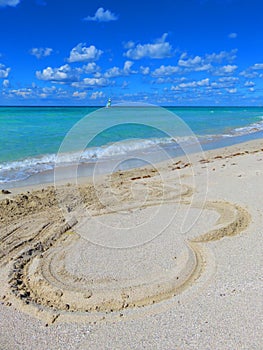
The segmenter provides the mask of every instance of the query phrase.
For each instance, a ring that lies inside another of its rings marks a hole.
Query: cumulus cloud
[[[0,78],[7,78],[11,69],[12,68],[5,68],[7,67],[3,64],[0,64]]]
[[[30,54],[38,58],[38,59],[49,56],[53,51],[53,49],[51,48],[33,48],[30,50]]]
[[[74,97],[80,99],[85,99],[87,96],[87,92],[82,92],[76,91],[71,95]]]
[[[186,71],[194,71],[198,72],[203,71],[212,71],[214,68],[213,64],[219,64],[223,62],[224,61],[228,62],[232,62],[236,57],[237,50],[236,49],[228,52],[226,51],[222,51],[218,53],[207,54],[203,56],[188,57],[187,53],[183,53],[178,61],[178,66],[182,68]]]
[[[184,53],[179,60],[178,63],[179,66],[186,67],[188,68],[191,67],[198,65],[202,62],[202,58],[199,56],[195,56],[194,58],[190,58],[186,60],[185,60],[181,58],[185,58],[186,56]]]
[[[209,86],[210,81],[209,78],[206,78],[198,81],[194,81],[190,82],[182,83],[176,86],[172,86],[171,89],[173,91],[177,91],[181,89],[190,88],[201,87],[205,86]]]
[[[233,89],[225,89],[231,94],[233,94],[237,92],[237,89],[235,88],[231,88]]]
[[[172,56],[172,47],[166,40],[168,34],[166,32],[161,38],[155,41],[155,43],[151,44],[150,43],[144,44],[138,44],[133,48],[131,48],[123,55],[131,59],[138,60],[147,57],[155,59],[160,59],[170,57]]]
[[[98,8],[94,16],[87,16],[87,17],[83,19],[87,21],[92,21],[105,22],[114,21],[118,19],[118,16],[113,13],[109,10],[104,10],[104,8],[100,7],[102,8]]]
[[[93,45],[86,47],[86,43],[79,43],[77,46],[72,49],[70,53],[70,57],[68,58],[68,62],[72,63],[73,62],[83,62],[93,60],[98,60],[102,54],[104,52],[103,51],[98,49]]]
[[[161,65],[160,67],[156,69],[152,72],[152,76],[155,77],[169,76],[178,72],[180,69],[179,67],[175,66],[168,65],[168,66]]]
[[[246,81],[244,84],[245,87],[254,87],[255,85],[256,84],[252,81]]]
[[[237,49],[234,49],[230,51],[222,51],[218,53],[214,53],[205,55],[205,58],[206,62],[211,63],[220,63],[224,61],[231,62],[235,60],[237,56]]]
[[[127,60],[124,64],[124,66],[123,68],[115,67],[108,69],[104,75],[107,78],[111,78],[116,77],[125,76],[136,73],[136,71],[133,71],[131,68],[134,63],[131,61]]]
[[[93,92],[90,97],[92,100],[96,100],[101,98],[105,98],[105,94],[101,91],[95,91],[97,92]]]
[[[131,68],[134,63],[131,61],[127,60],[124,64],[123,70],[125,74],[128,74],[135,73],[135,71],[132,71]]]
[[[226,65],[221,67],[220,67],[213,72],[214,75],[225,75],[234,73],[234,71],[239,67],[236,65]]]
[[[233,32],[229,34],[228,37],[228,38],[233,39],[237,38],[237,33]]]
[[[241,71],[240,74],[240,75],[245,77],[246,78],[250,79],[255,78],[259,75],[258,72],[254,71],[252,71],[248,69],[248,70]]]
[[[122,69],[118,67],[114,66],[116,67],[113,67],[107,70],[104,75],[106,78],[110,78],[122,76],[123,74]]]
[[[141,74],[145,75],[149,75],[150,71],[150,68],[148,67],[141,66],[140,69]]]
[[[104,87],[110,85],[110,81],[107,79],[102,77],[100,78],[85,78],[80,82],[76,82],[72,83],[72,86],[75,87],[79,88],[90,87]]]
[[[218,79],[220,82],[234,83],[240,80],[239,79],[238,77],[226,76],[228,77],[222,77]]]
[[[206,59],[199,56],[195,56],[194,58],[187,58],[187,56],[185,52],[184,54],[182,54],[178,62],[178,66],[186,70],[191,71],[206,71],[212,69],[212,65],[211,64],[206,62]]]
[[[136,44],[132,41],[129,41],[123,44],[123,45],[125,49],[130,49],[134,47],[135,45]]]
[[[77,81],[79,80],[79,76],[82,71],[81,69],[75,68],[77,69],[73,69],[67,64],[57,68],[53,68],[49,67],[45,68],[41,73],[41,71],[37,71],[36,73],[36,77],[41,80],[57,82],[72,82]]]
[[[100,71],[100,67],[94,62],[92,62],[88,63],[87,65],[85,65],[82,67],[84,72],[88,74],[94,74]]]
[[[240,71],[240,75],[245,77],[246,78],[250,79],[255,78],[259,76],[260,76],[258,71],[263,70],[263,63],[255,63],[255,64],[249,67],[241,72]]]
[[[32,91],[33,93],[32,89],[28,88],[24,88],[20,89],[14,89],[9,91],[9,95],[13,95],[24,98],[27,98],[32,96]]]
[[[151,82],[153,83],[151,84],[161,84],[172,83],[173,81],[174,80],[170,77],[159,77]]]
[[[45,87],[39,87],[34,83],[32,83],[32,88],[27,88],[13,89],[3,90],[3,94],[7,97],[14,98],[12,97],[17,97],[25,99],[30,98],[36,98],[45,99],[49,97],[57,99],[61,99],[70,98],[72,97],[72,94],[68,91],[64,89],[60,88],[56,88],[55,86]]]
[[[257,63],[255,64],[249,68],[253,69],[251,70],[263,70],[263,63]]]
[[[20,0],[0,0],[0,7],[4,7],[8,6],[15,7],[20,3]]]
[[[9,81],[10,80],[6,79],[2,81],[4,82],[2,84],[4,88],[8,88],[9,86]]]

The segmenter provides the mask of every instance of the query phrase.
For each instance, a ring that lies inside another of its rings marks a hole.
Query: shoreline
[[[127,149],[127,153],[123,154],[114,153],[117,149],[114,151],[112,156],[107,155],[107,152],[113,152],[109,148],[115,145],[118,149],[118,143],[95,147],[87,149],[88,158],[84,161],[80,162],[78,171],[91,174],[96,164],[100,164],[101,170],[104,174],[108,173],[108,169],[112,161],[125,160],[125,158],[136,158],[145,157],[151,163],[158,163],[166,158],[180,157],[184,153],[200,152],[201,148],[204,152],[233,146],[247,142],[259,140],[263,138],[263,131],[259,129],[255,126],[252,131],[245,134],[237,135],[226,134],[222,135],[200,135],[199,143],[191,144],[179,139],[179,147],[173,145],[172,140],[168,143],[155,144],[154,139],[137,140],[142,143],[142,148],[138,150],[136,147],[132,151]],[[0,188],[9,187],[9,188],[18,187],[42,183],[51,183],[56,166],[52,159],[57,157],[57,153],[51,153],[31,157],[19,160],[10,161],[1,163],[5,166],[15,163],[19,163],[14,166],[21,167],[19,171],[25,176],[24,172],[32,174],[22,179],[12,180],[0,183]],[[66,171],[70,171],[70,168],[75,167],[74,155],[78,155],[78,153],[67,154],[70,158],[72,156],[72,163],[68,161],[68,164],[63,165]],[[139,167],[137,164],[133,165],[131,161],[125,163],[123,170]],[[147,140],[153,142],[152,146],[144,147]],[[96,152],[100,152],[96,162],[92,160],[93,156],[97,157]],[[9,170],[11,178],[18,175]],[[30,161],[26,169],[22,162]],[[126,147],[125,143],[120,147]],[[102,155],[106,150],[106,156]],[[30,163],[34,161],[35,165]],[[211,141],[210,137],[214,138]],[[51,167],[53,169],[46,169]]]
[[[79,335],[80,329],[85,329],[85,335],[81,343],[82,348],[96,348],[132,332],[134,336],[127,346],[140,346],[141,328],[150,335],[160,335],[160,342],[164,341],[163,335],[169,333],[170,347],[176,340],[179,347],[185,346],[183,339],[189,339],[189,332],[195,334],[197,325],[204,331],[205,336],[200,336],[198,346],[204,348],[208,341],[218,345],[222,339],[222,330],[229,333],[228,345],[235,348],[237,336],[242,348],[258,348],[261,341],[260,332],[260,307],[261,300],[260,263],[262,248],[258,243],[261,238],[263,196],[261,182],[263,178],[263,138],[186,157],[179,157],[150,166],[102,175],[93,182],[83,177],[79,184],[60,182],[55,190],[52,183],[13,189],[9,195],[1,195],[0,208],[1,227],[0,274],[2,282],[0,289],[0,310],[3,315],[2,335],[4,349],[11,342],[4,334],[8,331],[12,338],[17,331],[23,338],[23,349],[29,349],[28,344],[35,346],[35,340],[29,341],[33,334],[41,343],[50,348],[56,348],[56,337],[62,335],[65,329]],[[245,333],[240,325],[245,323],[247,328]],[[177,333],[170,333],[175,328]],[[16,327],[10,326],[13,321]]]
[[[9,182],[14,186],[6,186],[10,183],[5,183],[5,186],[1,186],[1,189],[6,190],[10,190],[14,194],[19,194],[19,192],[36,190],[55,185],[54,184],[54,172],[52,171],[48,171],[30,176],[30,178],[21,181]],[[244,148],[248,148],[250,153],[251,152],[263,149],[263,137],[227,146],[205,150],[202,152],[188,154],[194,161],[198,161],[198,159],[206,157],[207,159],[211,158],[216,157],[218,153],[223,153],[225,157],[227,157],[236,152],[238,152]],[[90,183],[92,182],[92,176],[78,176],[77,178],[67,177],[61,180],[57,180],[57,185],[65,185],[69,183],[77,181],[81,184]],[[186,162],[188,158],[188,155],[178,155],[178,156],[152,164],[153,167],[164,167],[171,162],[175,162],[180,159]],[[151,167],[151,165],[147,166],[143,165],[140,167],[132,167],[121,171],[140,171],[140,169],[147,168]],[[106,172],[95,176],[102,182],[109,173]],[[69,169],[69,172],[72,172],[72,169],[75,170],[75,167],[69,167],[61,168],[64,169]],[[46,178],[50,179],[51,176],[53,179],[52,181],[45,181]],[[3,199],[4,195],[0,193]],[[120,170],[116,170],[117,173]]]

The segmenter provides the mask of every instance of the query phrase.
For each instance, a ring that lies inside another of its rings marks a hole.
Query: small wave
[[[242,136],[242,135],[254,133],[259,131],[263,131],[263,120],[263,116],[259,117],[262,119],[261,121],[254,123],[251,124],[247,126],[234,129],[232,133],[232,135],[237,136]]]
[[[99,147],[86,148],[83,152],[77,152],[58,154],[51,154],[14,161],[2,163],[0,165],[0,183],[5,183],[24,180],[35,174],[47,171],[52,171],[57,166],[69,166],[78,163],[91,163],[97,161],[101,161],[124,155],[131,156],[140,153],[154,152],[162,147],[171,147],[175,148],[179,146],[184,147],[184,146],[196,144],[197,140],[202,144],[207,143],[212,143],[223,138],[230,138],[258,132],[263,130],[263,117],[261,117],[262,120],[244,127],[236,128],[228,133],[222,134],[215,134],[194,136],[157,138],[145,139],[136,139],[121,141],[114,143],[112,143]]]
[[[181,141],[171,138],[156,138],[152,139],[147,139],[141,140],[137,139],[122,141],[99,147],[88,148],[83,151],[70,153],[65,153],[45,155],[38,157],[29,158],[22,160],[2,163],[0,166],[0,183],[3,183],[28,179],[31,175],[50,170],[53,170],[55,166],[69,166],[78,163],[85,163],[94,162],[98,160],[105,160],[110,158],[128,154],[132,154],[136,152],[152,152],[162,145],[176,144],[178,142],[187,142],[187,138],[181,140]]]

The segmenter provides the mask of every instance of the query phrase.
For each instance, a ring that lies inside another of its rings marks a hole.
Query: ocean
[[[130,106],[115,106],[111,108],[87,107],[0,107],[0,184],[2,188],[18,186],[27,180],[36,179],[36,175],[53,171],[55,166],[67,167],[77,162],[81,164],[109,163],[114,159],[119,159],[121,164],[126,157],[129,161],[129,166],[141,166],[140,159],[146,158],[153,162],[162,160],[165,152],[170,158],[183,153],[188,145],[194,145],[198,144],[198,148],[192,147],[192,151],[201,149],[205,150],[230,145],[244,141],[263,137],[263,108],[251,107],[161,107],[132,105]]]

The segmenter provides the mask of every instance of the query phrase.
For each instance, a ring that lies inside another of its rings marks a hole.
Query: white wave
[[[21,160],[2,163],[0,166],[0,183],[25,179],[32,175],[45,171],[54,169],[55,166],[65,166],[77,163],[93,162],[97,160],[109,159],[109,158],[132,153],[138,151],[146,151],[153,152],[155,147],[159,147],[164,144],[176,143],[176,139],[166,138],[157,138],[153,139],[147,139],[141,140],[137,139],[122,141],[99,147],[86,148],[84,151],[68,153],[64,153],[45,155],[38,157],[34,157]]]
[[[155,152],[158,148],[163,146],[172,147],[191,145],[195,144],[198,138],[200,143],[212,142],[224,138],[240,136],[257,132],[263,130],[263,116],[261,121],[257,122],[244,127],[234,129],[227,134],[201,135],[196,137],[194,136],[174,137],[145,139],[134,139],[116,142],[99,147],[92,147],[80,152],[65,153],[55,154],[51,154],[14,161],[2,163],[0,165],[0,183],[23,180],[35,174],[49,170],[53,170],[55,166],[64,166],[80,163],[84,163],[93,162],[99,160],[103,161],[104,160],[123,155],[131,155],[137,152]]]
[[[235,136],[242,136],[242,135],[254,133],[259,131],[263,131],[263,116],[261,116],[262,121],[258,121],[260,122],[253,123],[247,126],[234,129],[232,133]]]

